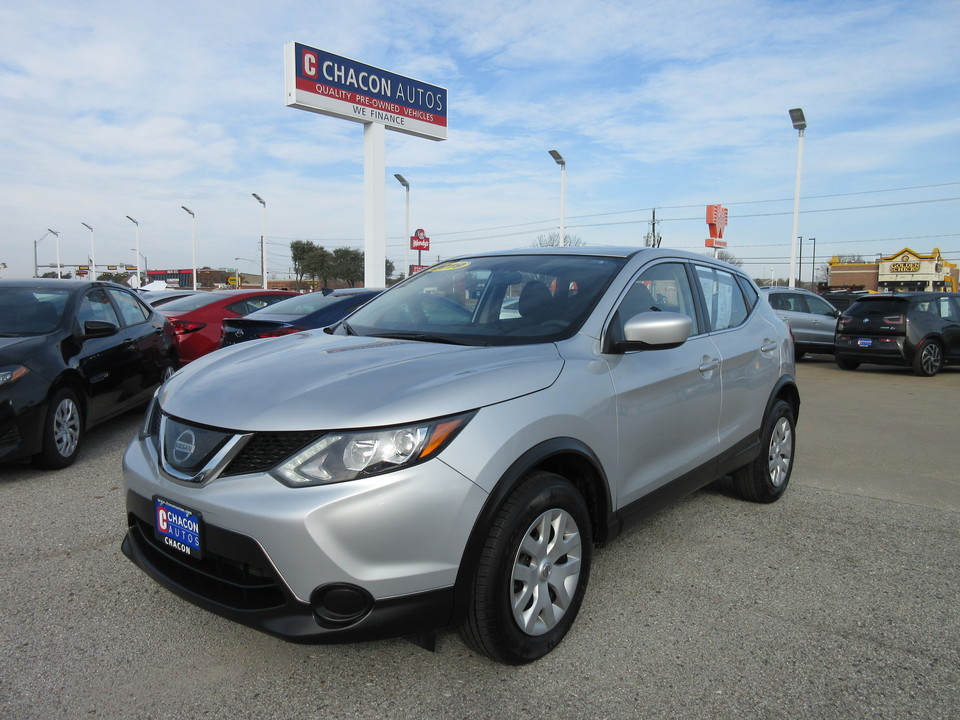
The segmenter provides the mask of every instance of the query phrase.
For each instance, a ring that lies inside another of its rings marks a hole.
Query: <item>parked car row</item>
[[[335,291],[326,297],[319,293],[304,295],[286,291],[256,290],[199,291],[177,290],[138,293],[113,283],[55,279],[0,280],[0,462],[29,459],[40,468],[64,468],[75,460],[87,430],[97,424],[148,401],[157,387],[180,367],[220,347],[224,321],[294,300],[283,312],[284,330],[275,334],[332,324],[378,291],[354,290]],[[267,331],[244,338],[272,336]]]
[[[911,367],[916,375],[934,376],[947,364],[960,362],[960,293],[944,292],[909,292],[889,294],[857,293],[841,312],[819,295],[799,288],[765,287],[761,291],[775,311],[790,327],[795,339],[797,359],[807,353],[832,353],[839,368],[852,371],[864,363]]]

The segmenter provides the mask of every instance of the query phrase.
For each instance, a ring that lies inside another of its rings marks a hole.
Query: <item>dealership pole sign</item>
[[[286,105],[318,113],[362,123],[378,123],[392,130],[434,140],[445,140],[447,136],[447,90],[292,41],[285,46]]]

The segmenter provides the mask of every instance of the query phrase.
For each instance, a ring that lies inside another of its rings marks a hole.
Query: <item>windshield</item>
[[[407,281],[374,299],[351,315],[336,331],[368,336],[406,338],[471,345],[504,345],[554,341],[570,337],[576,332],[623,263],[623,259],[603,257],[530,254],[475,258],[443,263],[416,274]]]
[[[211,293],[201,292],[200,294],[184,296],[161,305],[158,309],[163,313],[178,314],[192,311],[213,303],[223,298],[223,296]]]
[[[302,317],[316,311],[331,307],[351,298],[360,293],[333,295],[324,295],[320,292],[315,292],[286,299],[254,312],[251,316],[266,315],[282,315],[296,317]]]
[[[60,324],[69,295],[68,290],[45,290],[26,288],[7,287],[0,294],[0,336],[16,336],[39,335],[50,333]]]

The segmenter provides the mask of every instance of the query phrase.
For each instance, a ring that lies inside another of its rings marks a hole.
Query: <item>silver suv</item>
[[[161,387],[123,461],[129,528],[122,550],[144,571],[187,600],[252,627],[298,642],[327,642],[403,636],[429,641],[440,629],[456,627],[470,647],[499,661],[521,664],[542,657],[559,643],[577,616],[589,580],[593,548],[612,540],[627,524],[727,474],[736,493],[752,501],[771,502],[783,495],[792,467],[799,398],[794,375],[794,348],[788,330],[738,268],[703,256],[662,249],[576,247],[513,251],[467,256],[432,267],[382,294],[333,327],[239,345],[197,360]]]
[[[773,286],[761,288],[762,295],[765,296],[775,311],[790,327],[793,333],[796,350],[796,358],[800,359],[807,353],[833,354],[835,349],[835,333],[840,312],[829,302],[815,293],[805,289]]]

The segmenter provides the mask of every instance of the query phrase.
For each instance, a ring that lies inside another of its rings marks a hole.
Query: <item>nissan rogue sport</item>
[[[799,399],[790,332],[740,269],[704,256],[662,249],[565,247],[467,255],[418,272],[329,328],[241,344],[197,360],[162,385],[123,460],[128,524],[122,551],[151,577],[190,602],[268,633],[303,643],[417,636],[424,645],[444,628],[458,628],[468,646],[497,660],[517,664],[541,658],[560,642],[578,614],[587,588],[594,548],[613,540],[626,524],[727,474],[736,493],[756,502],[773,502],[784,494],[793,464]]]

